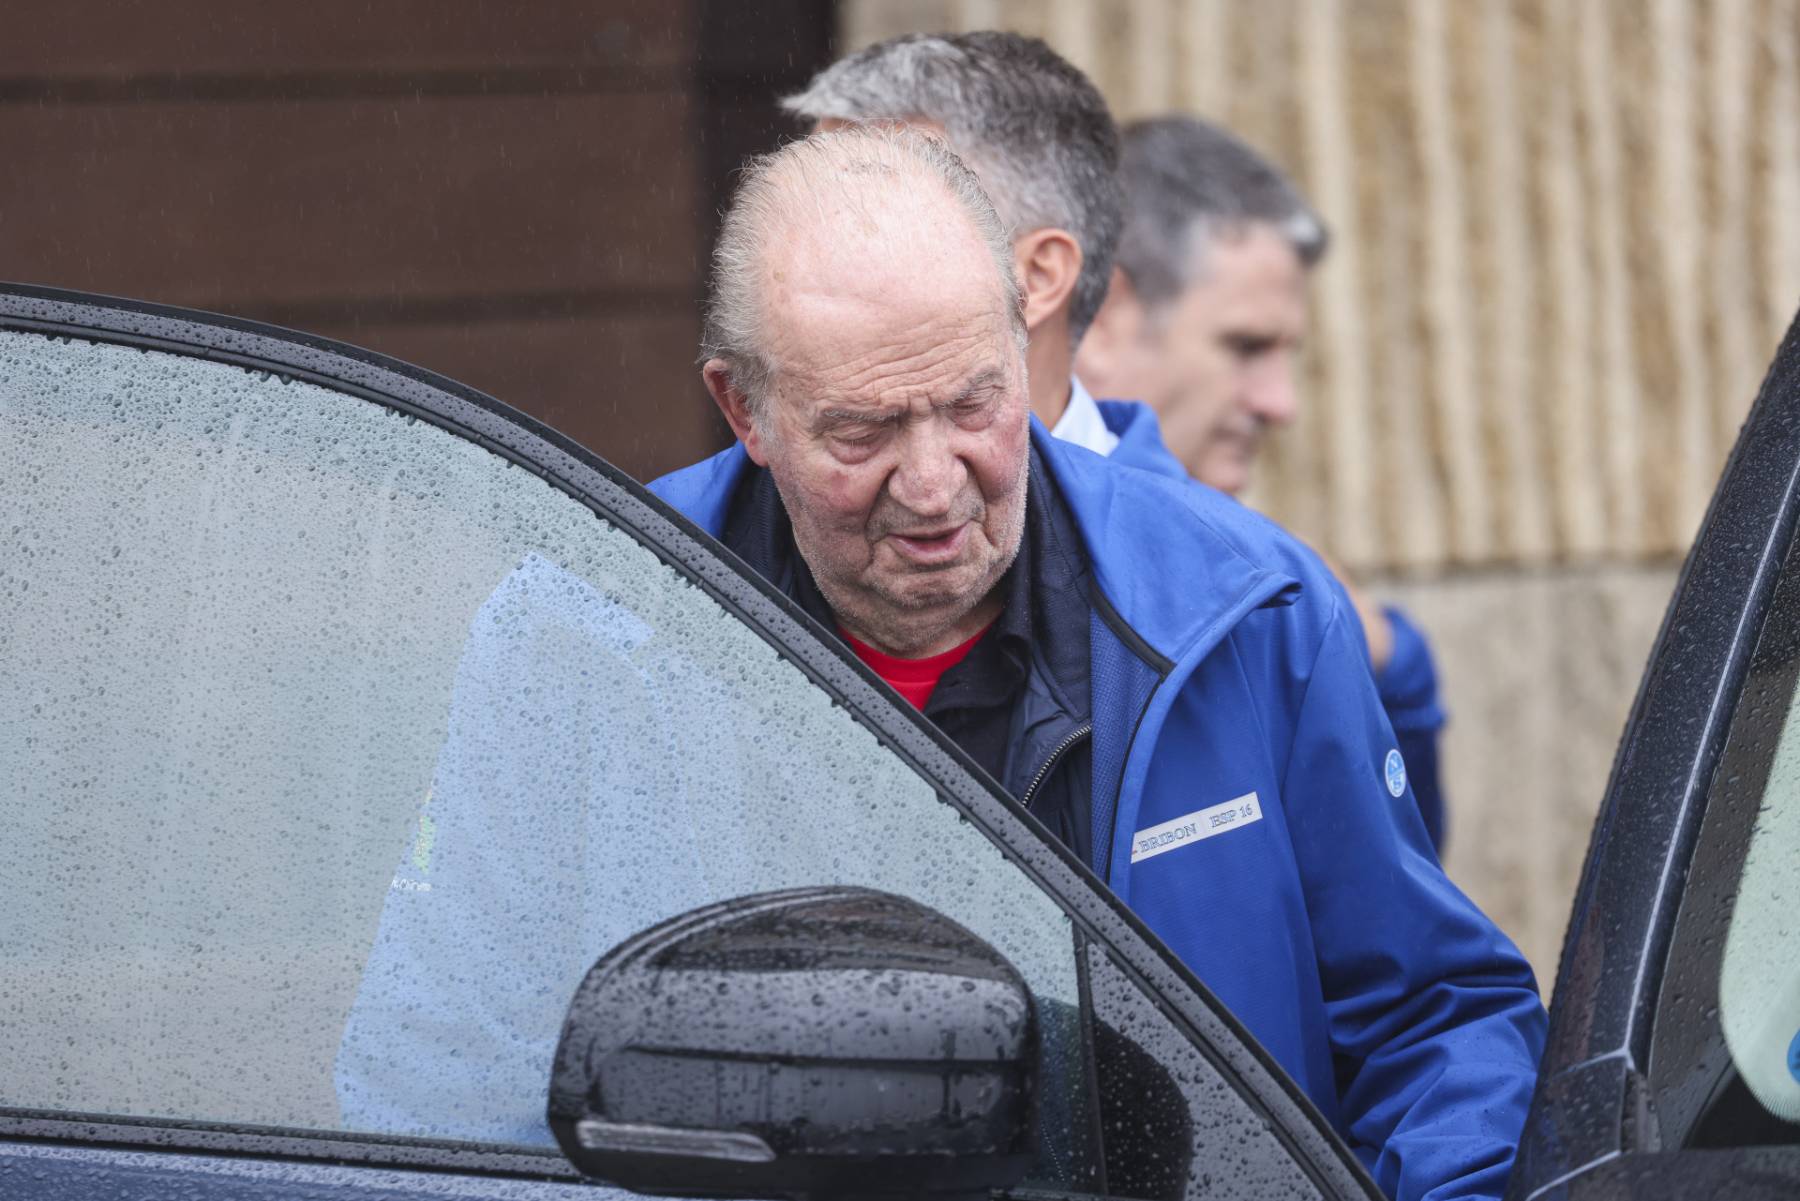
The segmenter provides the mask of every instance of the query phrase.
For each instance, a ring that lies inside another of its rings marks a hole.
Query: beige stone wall
[[[1337,241],[1316,277],[1303,418],[1279,437],[1251,500],[1414,609],[1437,644],[1453,717],[1444,761],[1455,826],[1449,868],[1526,946],[1548,987],[1588,833],[1623,720],[1674,578],[1759,379],[1800,299],[1800,0],[845,0],[842,32],[849,47],[910,30],[1004,27],[1041,35],[1095,78],[1122,119],[1179,109],[1221,120],[1286,165],[1333,226]]]
[[[1442,747],[1443,781],[1448,809],[1447,871],[1522,947],[1550,991],[1574,888],[1625,719],[1676,580],[1674,566],[1612,564],[1509,571],[1468,571],[1380,587],[1387,599],[1402,604],[1434,639],[1450,722]]]

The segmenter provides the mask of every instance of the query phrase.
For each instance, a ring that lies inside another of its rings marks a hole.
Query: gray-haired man
[[[1279,169],[1231,133],[1196,118],[1173,115],[1134,123],[1123,134],[1120,172],[1127,214],[1106,301],[1080,347],[1076,368],[1100,393],[1141,399],[1157,412],[1165,444],[1192,477],[1232,495],[1246,487],[1266,432],[1296,418],[1298,357],[1307,326],[1306,284],[1329,244],[1324,223]],[[1425,637],[1400,610],[1377,608],[1352,586],[1348,591],[1361,616],[1382,701],[1394,727],[1432,843],[1442,850],[1446,821],[1438,770],[1438,740],[1445,721],[1432,656]]]
[[[1125,191],[1126,221],[1108,297],[1079,356],[1080,370],[1110,391],[1147,402],[1158,413],[1166,444],[1194,477],[1232,495],[1244,490],[1267,429],[1288,424],[1296,416],[1298,354],[1306,332],[1306,285],[1309,270],[1324,256],[1329,239],[1323,222],[1279,170],[1232,134],[1193,117],[1173,116],[1135,123],[1125,131],[1120,175]]]

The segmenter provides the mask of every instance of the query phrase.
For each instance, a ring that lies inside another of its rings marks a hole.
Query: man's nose
[[[1297,417],[1298,398],[1294,357],[1288,354],[1272,356],[1251,379],[1247,397],[1249,410],[1264,423],[1276,426],[1287,426]]]
[[[899,460],[889,480],[888,491],[894,500],[916,515],[927,517],[946,514],[965,485],[967,471],[942,420],[928,420],[909,427],[901,438]]]

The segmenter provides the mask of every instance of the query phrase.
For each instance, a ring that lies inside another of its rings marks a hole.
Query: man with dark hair
[[[1232,495],[1242,492],[1266,431],[1292,421],[1296,406],[1295,370],[1305,327],[1306,274],[1325,254],[1329,240],[1325,225],[1281,172],[1238,138],[1197,118],[1175,116],[1133,123],[1124,135],[1120,172],[1126,217],[1107,300],[1081,349],[1080,370],[1107,393],[1133,396],[1156,410],[1167,447],[1195,478]]]
[[[1500,932],[1445,878],[1427,841],[1370,677],[1356,617],[1319,559],[1257,514],[1188,480],[1121,468],[1053,437],[1033,420],[1026,365],[1030,280],[1016,275],[1005,231],[974,177],[941,142],[891,121],[812,135],[750,166],[721,230],[703,338],[703,382],[738,438],[735,446],[651,486],[853,649],[1101,877],[1239,1017],[1397,1199],[1500,1196],[1530,1096],[1546,1023],[1529,967]]]
[[[1107,299],[1080,348],[1077,370],[1099,393],[1140,399],[1156,411],[1166,446],[1193,478],[1234,496],[1245,488],[1267,431],[1290,423],[1297,415],[1297,360],[1306,329],[1306,283],[1329,246],[1325,225],[1283,173],[1245,143],[1214,125],[1183,115],[1136,122],[1124,132],[1120,171],[1126,218]],[[1438,741],[1445,720],[1428,642],[1402,611],[1374,606],[1355,586],[1345,585],[1362,622],[1380,695],[1396,734],[1432,843],[1442,851],[1446,816],[1438,774]]]

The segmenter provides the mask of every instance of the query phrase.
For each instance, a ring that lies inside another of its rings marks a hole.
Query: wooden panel
[[[1229,0],[1182,0],[1182,37],[1177,77],[1186,110],[1198,113],[1215,113],[1221,111],[1227,102],[1232,82],[1228,66],[1229,26],[1232,10]]]
[[[926,30],[941,31],[958,28],[958,22],[970,7],[969,0],[885,0],[879,4],[851,4],[841,10],[838,33],[844,54],[851,53],[889,37]],[[990,21],[981,27],[992,27],[995,22]]]
[[[1654,129],[1651,167],[1660,227],[1657,242],[1661,255],[1661,293],[1676,371],[1663,385],[1672,393],[1675,419],[1673,532],[1684,542],[1692,538],[1706,509],[1725,450],[1713,444],[1717,424],[1710,414],[1702,319],[1706,309],[1701,293],[1705,225],[1700,204],[1703,175],[1696,170],[1696,149],[1702,135],[1696,121],[1695,106],[1699,66],[1695,61],[1693,13],[1685,0],[1657,0],[1652,13],[1655,42]]]
[[[1479,69],[1474,73],[1480,98],[1473,104],[1480,122],[1472,197],[1478,217],[1471,240],[1472,292],[1491,301],[1473,305],[1481,317],[1480,339],[1484,372],[1471,399],[1483,411],[1485,436],[1494,446],[1505,538],[1502,553],[1521,561],[1542,561],[1554,547],[1548,498],[1536,484],[1537,470],[1548,454],[1546,423],[1541,414],[1542,390],[1533,386],[1536,367],[1531,351],[1532,301],[1542,264],[1537,260],[1527,218],[1529,181],[1521,113],[1533,98],[1525,94],[1517,63],[1518,39],[1509,18],[1508,0],[1484,0],[1465,44]]]
[[[1544,382],[1551,403],[1542,415],[1550,430],[1549,455],[1538,471],[1555,500],[1561,548],[1580,559],[1604,553],[1607,536],[1604,487],[1600,457],[1601,436],[1589,397],[1590,350],[1595,341],[1589,269],[1583,258],[1584,205],[1576,138],[1576,81],[1573,68],[1575,8],[1550,0],[1537,0],[1545,34],[1532,65],[1532,89],[1541,107],[1528,119],[1532,150],[1535,214],[1543,259],[1549,267],[1549,285],[1543,292],[1537,341],[1549,366]]]
[[[761,0],[750,6],[735,0],[698,0],[694,34],[700,75],[715,78],[732,75],[760,81],[766,100],[782,86],[801,87],[835,56],[830,52],[836,32],[831,0]]]
[[[1331,552],[1361,561],[1374,557],[1379,534],[1369,517],[1375,497],[1373,464],[1366,452],[1370,442],[1370,328],[1363,299],[1362,247],[1354,245],[1339,251],[1329,274],[1321,275],[1321,298],[1315,313],[1314,338],[1322,358],[1330,364],[1337,387],[1332,403],[1313,411],[1331,444],[1346,443],[1350,453],[1341,459],[1353,469],[1330,473],[1324,519],[1332,524],[1312,532],[1314,537],[1324,533]],[[1355,224],[1359,207],[1346,88],[1345,14],[1340,0],[1308,0],[1300,53],[1308,95],[1305,126],[1308,151],[1317,167],[1318,187],[1335,219]]]
[[[746,157],[771,150],[801,132],[798,122],[777,105],[780,98],[803,89],[817,71],[834,59],[832,0],[778,0],[746,6],[734,0],[700,0],[698,56],[693,77],[699,94],[699,159],[702,189],[708,214],[721,213],[727,207]],[[709,259],[712,248],[709,241],[704,258]]]
[[[1630,557],[1658,547],[1646,521],[1645,491],[1639,484],[1643,435],[1634,382],[1638,359],[1629,298],[1633,283],[1629,253],[1627,170],[1618,109],[1615,54],[1602,8],[1590,4],[1576,7],[1576,36],[1583,122],[1589,132],[1584,141],[1583,190],[1588,199],[1591,251],[1595,277],[1598,332],[1594,349],[1595,391],[1601,426],[1606,432],[1603,463],[1599,465],[1610,501],[1613,552]]]
[[[1131,58],[1142,65],[1125,100],[1133,111],[1153,114],[1165,111],[1174,103],[1176,65],[1164,51],[1174,38],[1179,27],[1174,0],[1140,0],[1136,19],[1127,29]]]
[[[9,278],[230,310],[265,304],[373,295],[413,298],[492,293],[585,292],[628,288],[687,297],[697,288],[699,221],[694,194],[689,102],[679,93],[204,104],[0,105],[0,146],[7,161],[31,163],[30,170],[0,173],[0,263]]]
[[[1758,148],[1762,169],[1760,203],[1752,214],[1764,250],[1759,257],[1766,326],[1772,337],[1765,344],[1773,346],[1800,299],[1800,203],[1800,125],[1791,116],[1800,110],[1800,0],[1770,0],[1765,27],[1770,31],[1759,64],[1758,81],[1766,80],[1767,103],[1762,106]]]
[[[1480,422],[1481,399],[1476,392],[1476,333],[1468,289],[1467,166],[1459,145],[1454,71],[1449,9],[1433,0],[1412,0],[1407,18],[1412,29],[1409,68],[1416,148],[1421,170],[1418,193],[1431,218],[1422,230],[1420,252],[1424,267],[1418,317],[1427,343],[1431,392],[1436,398],[1440,453],[1450,479],[1480,480],[1487,471]],[[1449,492],[1451,541],[1458,558],[1485,559],[1490,553],[1493,528],[1489,488],[1478,486]]]
[[[1711,185],[1701,261],[1706,267],[1711,301],[1701,339],[1710,359],[1708,386],[1727,396],[1753,396],[1761,379],[1768,352],[1760,336],[1752,263],[1758,252],[1748,222],[1740,219],[1748,209],[1752,131],[1749,96],[1743,82],[1751,77],[1754,44],[1763,35],[1754,23],[1758,16],[1749,0],[1715,0],[1708,24],[1706,73],[1710,81],[1707,110],[1701,124],[1707,135],[1700,146],[1707,159],[1701,178]],[[1734,408],[1714,402],[1703,415],[1716,423],[1712,439],[1718,447],[1729,447],[1737,434]]]
[[[693,364],[699,336],[696,314],[671,315],[612,315],[431,324],[367,324],[321,328],[313,332],[388,354],[479,389],[553,427],[639,479],[650,479],[723,447],[725,434]]]
[[[1800,292],[1800,1],[1484,0],[1479,6],[1374,0],[1305,0],[1298,17],[1284,1],[1181,0],[1179,37],[1130,28],[1144,10],[1126,0],[1092,0],[1103,26],[1125,25],[1114,59],[1088,44],[1057,47],[1088,63],[1117,112],[1139,112],[1149,78],[1173,68],[1179,107],[1227,123],[1292,170],[1334,229],[1334,246],[1313,285],[1315,332],[1300,426],[1275,438],[1256,500],[1360,569],[1421,573],[1386,593],[1408,605],[1434,639],[1452,721],[1443,752],[1451,819],[1449,872],[1518,938],[1549,985],[1573,887],[1620,729],[1697,516]],[[954,10],[1031,32],[1092,39],[1088,25],[1051,26],[1049,0],[945,0]],[[903,32],[886,0],[848,0],[845,28]],[[1299,104],[1304,138],[1284,140],[1286,104]]]
[[[369,71],[421,71],[500,67],[512,69],[563,66],[666,68],[682,66],[691,50],[690,5],[666,0],[581,0],[522,6],[515,0],[382,0],[311,0],[304,4],[249,4],[236,0],[67,0],[54,4],[8,4],[0,52],[0,78],[111,78],[179,73],[183,75]]]

